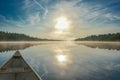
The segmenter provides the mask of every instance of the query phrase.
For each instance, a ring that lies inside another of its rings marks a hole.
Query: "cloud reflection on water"
[[[31,47],[27,48],[28,49],[21,50],[21,53],[30,66],[34,68],[39,74],[42,78],[44,80],[105,80],[118,80],[120,79],[119,75],[120,73],[119,68],[120,70],[120,60],[119,50],[110,50],[105,48],[105,49],[94,48],[88,47],[83,44],[86,44],[87,46],[87,43],[83,43],[79,45],[73,42],[72,43],[68,42],[50,42],[52,43],[47,43]],[[57,56],[61,56],[65,58],[63,62],[57,61],[59,60],[55,57]],[[93,45],[102,45],[102,43],[93,43]],[[117,44],[113,44],[112,42],[112,45],[119,45]],[[89,46],[89,44],[92,45],[92,43],[88,43]],[[7,53],[5,53],[6,55],[10,55]],[[111,45],[110,42],[109,45]],[[4,55],[4,52],[3,54],[1,55]],[[104,45],[106,45],[105,43]]]

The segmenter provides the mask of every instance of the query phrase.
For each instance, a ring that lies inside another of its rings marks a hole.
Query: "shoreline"
[[[69,42],[82,43],[120,43],[120,41],[0,41],[0,43],[44,43],[48,42],[46,43],[51,42]]]

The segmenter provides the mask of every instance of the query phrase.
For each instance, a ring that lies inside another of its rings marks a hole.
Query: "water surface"
[[[120,43],[118,42],[18,42],[10,43],[2,42],[4,43],[0,43],[0,65],[1,65],[5,62],[14,54],[16,50],[18,50],[22,53],[21,54],[31,67],[40,75],[43,80],[120,80]]]

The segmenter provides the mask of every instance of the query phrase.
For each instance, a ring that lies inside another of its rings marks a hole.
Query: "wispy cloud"
[[[40,6],[40,9],[41,7],[44,11],[45,9],[37,0],[33,0],[36,4]]]
[[[44,10],[44,17],[47,15],[48,11],[48,9],[42,6],[37,0],[33,0],[38,6]]]
[[[120,20],[120,16],[115,15],[110,13],[106,13],[108,14],[103,15],[103,17],[108,18],[110,20]]]
[[[119,8],[118,5],[119,5],[118,3],[119,1],[97,0],[93,2],[94,1],[88,0],[24,0],[23,5],[21,8],[23,11],[24,12],[22,16],[16,15],[18,16],[16,16],[18,20],[15,20],[7,17],[3,15],[0,15],[0,26],[5,26],[4,30],[8,30],[22,32],[24,28],[25,33],[31,34],[31,35],[40,37],[56,38],[58,38],[58,36],[61,38],[69,38],[78,37],[82,37],[93,34],[106,33],[114,32],[118,32],[120,28],[120,22],[119,24],[120,18],[119,11],[115,8]],[[57,35],[55,36],[57,37],[53,36],[56,34],[53,32],[57,32],[58,33],[54,27],[56,23],[53,21],[57,18],[62,16],[65,16],[70,22],[69,30],[65,31],[64,30],[62,35]],[[9,26],[9,28],[6,28],[6,26]],[[14,30],[13,28],[14,26]],[[64,37],[61,37],[62,36]]]
[[[33,15],[29,15],[27,21],[28,19],[28,23],[32,25],[36,25],[40,23],[40,17],[39,13],[37,13]]]
[[[108,33],[119,32],[119,28],[118,26],[114,24],[114,22],[110,22],[112,20],[112,21],[117,20],[119,20],[119,16],[117,16],[114,14],[109,13],[107,8],[103,8],[102,5],[97,5],[93,6],[87,5],[81,2],[80,1],[79,6],[74,6],[79,2],[77,1],[70,2],[62,1],[60,3],[55,6],[55,10],[54,13],[55,17],[54,18],[61,16],[67,16],[68,19],[71,20],[72,24],[70,27],[71,27],[70,32],[73,33],[65,36],[69,37],[74,36],[82,37],[87,36],[93,34]],[[108,24],[108,22],[112,23],[110,24]],[[66,8],[61,7],[63,6]],[[112,25],[113,24],[115,25]]]

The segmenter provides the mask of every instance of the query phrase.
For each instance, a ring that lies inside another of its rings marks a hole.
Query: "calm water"
[[[19,43],[15,42],[17,43],[0,43],[0,65],[1,65],[5,62],[14,54],[16,50],[19,50],[24,58],[33,69],[40,75],[43,80],[120,80],[120,43],[115,43],[97,42],[43,42],[35,43],[37,42],[31,43]]]

